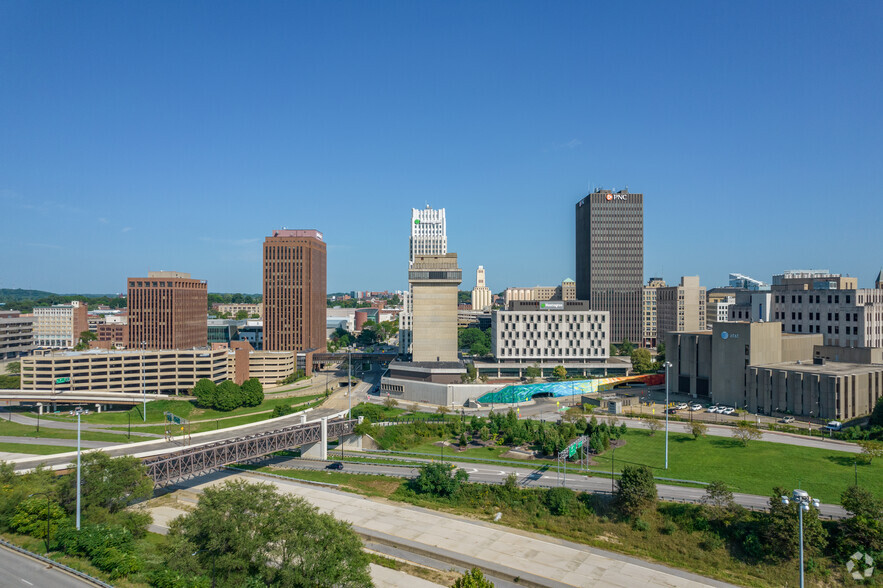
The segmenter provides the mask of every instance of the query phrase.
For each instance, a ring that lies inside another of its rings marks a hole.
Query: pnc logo
[[[608,201],[612,201],[613,199],[613,195],[611,194],[607,194],[606,196],[606,200]]]

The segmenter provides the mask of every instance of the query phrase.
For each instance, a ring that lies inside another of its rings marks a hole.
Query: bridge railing
[[[219,469],[232,463],[243,462],[304,444],[322,442],[322,422],[312,422],[276,430],[194,447],[168,454],[146,458],[142,461],[147,467],[148,476],[153,479],[155,487],[159,488],[194,477],[201,474]],[[336,420],[327,422],[327,440],[343,435],[351,434],[358,420]]]

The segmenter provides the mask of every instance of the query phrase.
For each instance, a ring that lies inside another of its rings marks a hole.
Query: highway
[[[519,485],[525,487],[552,487],[563,485],[574,490],[608,494],[612,491],[610,478],[589,477],[571,472],[566,477],[559,478],[554,467],[541,467],[534,470],[528,470],[524,468],[508,468],[502,464],[487,465],[464,462],[450,461],[454,466],[467,472],[471,482],[491,484],[500,484],[513,472],[518,478]],[[411,478],[417,476],[419,464],[425,460],[415,460],[415,467],[392,465],[378,465],[344,461],[343,472],[349,473],[382,475]],[[699,502],[706,492],[703,488],[657,484],[657,490],[660,500]],[[272,458],[266,462],[276,467],[311,470],[326,470],[330,462],[290,458]],[[737,504],[755,510],[766,510],[769,505],[769,497],[748,494],[734,493],[734,499]],[[824,516],[838,518],[847,516],[846,511],[838,505],[822,504],[819,512]]]
[[[0,588],[24,588],[33,587],[42,588],[46,587],[61,588],[82,588],[86,586],[95,586],[95,584],[79,578],[32,558],[0,545]]]

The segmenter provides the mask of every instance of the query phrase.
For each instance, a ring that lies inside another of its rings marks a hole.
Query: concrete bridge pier
[[[363,451],[362,439],[362,435],[354,434],[344,435],[339,438],[339,445],[344,451],[348,450],[353,451]]]
[[[328,459],[327,445],[328,441],[327,428],[327,417],[321,417],[321,433],[320,442],[314,443],[304,444],[301,449],[301,453],[302,457],[313,459],[326,460]],[[303,418],[305,422],[305,416]]]

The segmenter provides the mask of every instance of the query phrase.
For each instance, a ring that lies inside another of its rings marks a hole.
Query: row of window
[[[821,303],[822,294],[810,294],[806,296],[808,303]],[[840,294],[827,294],[827,303],[831,303],[840,304]],[[803,303],[803,294],[793,294],[790,296],[792,304],[797,303]],[[788,296],[786,295],[775,295],[773,300],[777,303],[786,303]],[[847,294],[844,294],[845,302],[847,304],[851,304],[851,295]]]

